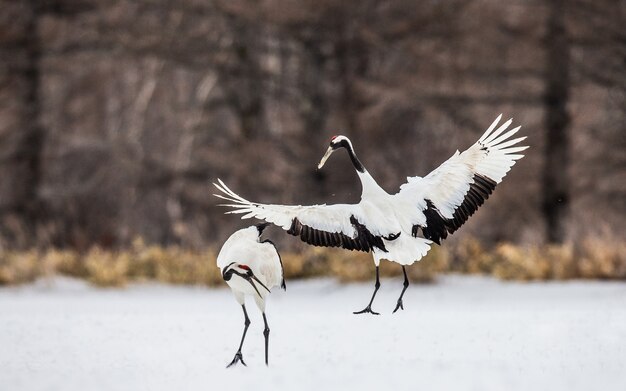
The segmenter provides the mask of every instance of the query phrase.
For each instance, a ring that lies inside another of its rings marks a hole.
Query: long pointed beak
[[[332,153],[333,151],[332,147],[329,147],[324,155],[318,165],[318,169],[321,169],[325,163],[326,161]]]
[[[263,298],[262,297],[256,286],[253,281],[249,278],[245,278],[245,280],[249,282],[259,296],[259,297]]]
[[[262,295],[260,293],[253,280],[257,281],[261,286],[269,292],[271,291],[259,280],[252,274],[243,274],[238,272],[234,270],[232,270],[233,273],[247,281],[254,289],[258,295],[262,298]]]
[[[270,289],[267,288],[257,277],[252,274],[242,274],[235,272],[235,273],[250,283],[250,284],[254,289],[258,295],[262,298],[262,296],[254,282],[255,281],[263,287],[269,293],[271,293]]]
[[[272,293],[271,292],[256,276],[252,275],[251,277],[257,282],[266,290],[267,290],[268,293]]]

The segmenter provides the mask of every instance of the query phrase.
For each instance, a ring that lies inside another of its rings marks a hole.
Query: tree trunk
[[[564,241],[566,234],[566,221],[570,200],[569,179],[568,175],[570,143],[569,131],[570,125],[570,117],[567,110],[567,104],[569,99],[570,79],[569,71],[570,61],[570,48],[565,23],[565,0],[552,0],[550,4],[549,16],[547,22],[546,43],[547,59],[545,77],[546,88],[544,99],[546,109],[545,120],[546,131],[545,162],[543,184],[543,209],[546,222],[547,240],[552,243],[558,243]]]

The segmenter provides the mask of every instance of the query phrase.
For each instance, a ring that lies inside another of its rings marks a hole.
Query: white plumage
[[[510,138],[520,130],[519,126],[507,131],[512,119],[498,126],[501,114],[474,144],[462,153],[458,152],[425,177],[409,177],[396,194],[389,194],[377,184],[358,159],[349,139],[344,136],[334,136],[318,167],[322,167],[333,151],[342,148],[347,150],[362,184],[361,201],[357,204],[298,206],[263,204],[248,201],[235,193],[220,180],[215,185],[223,194],[217,196],[230,202],[223,205],[235,209],[226,213],[243,214],[242,219],[255,217],[277,225],[310,244],[319,246],[340,247],[352,250],[372,251],[376,267],[378,287],[378,266],[382,258],[401,264],[405,275],[405,286],[394,311],[402,307],[402,296],[408,284],[404,267],[420,260],[428,251],[433,242],[438,244],[462,225],[489,196],[518,159],[525,155],[518,154],[528,147],[516,145],[527,137]],[[369,304],[363,312],[371,312],[371,304],[376,293],[376,289]]]
[[[217,264],[225,281],[231,289],[237,301],[242,307],[244,314],[244,331],[239,348],[230,366],[240,361],[245,366],[241,351],[247,330],[250,323],[245,306],[245,296],[252,296],[257,306],[262,313],[265,324],[264,336],[265,340],[265,361],[268,365],[268,352],[269,330],[265,313],[265,299],[273,287],[280,285],[285,289],[282,264],[280,257],[274,245],[269,241],[260,242],[260,235],[267,224],[260,224],[236,231],[226,240],[217,257]]]

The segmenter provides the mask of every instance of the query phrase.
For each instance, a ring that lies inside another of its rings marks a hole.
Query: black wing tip
[[[357,238],[352,238],[340,232],[329,232],[315,229],[300,222],[297,217],[293,218],[292,223],[287,233],[294,236],[298,236],[304,242],[313,246],[326,247],[339,247],[353,251],[353,250],[367,252],[371,251],[375,246],[386,252],[382,238],[374,235],[369,231],[365,225],[359,223],[355,217],[351,216],[350,221],[354,227],[357,233]]]
[[[463,202],[456,208],[451,219],[444,218],[431,200],[426,199],[427,208],[423,212],[427,219],[426,227],[422,227],[418,225],[414,226],[412,232],[415,238],[420,227],[425,238],[431,240],[436,244],[441,245],[441,241],[447,238],[448,234],[452,234],[462,226],[490,196],[496,188],[497,183],[492,179],[484,175],[475,174],[469,190],[465,195]]]

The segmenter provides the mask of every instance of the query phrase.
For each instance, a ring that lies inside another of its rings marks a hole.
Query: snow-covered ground
[[[382,316],[352,315],[351,311],[363,308],[371,294],[372,284],[341,285],[329,279],[288,283],[288,292],[274,291],[267,308],[270,325],[270,368],[263,365],[262,319],[252,301],[248,307],[252,322],[243,352],[248,367],[225,368],[235,353],[243,326],[242,312],[227,289],[214,289],[141,285],[119,290],[96,289],[74,280],[59,279],[22,287],[0,289],[0,390],[276,390],[280,389],[301,390],[339,389],[384,390],[626,390],[626,283],[577,282],[561,283],[504,283],[485,278],[448,276],[431,285],[411,285],[405,297],[405,311],[390,315],[401,287],[401,280],[385,280],[373,308],[382,312]]]

